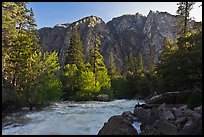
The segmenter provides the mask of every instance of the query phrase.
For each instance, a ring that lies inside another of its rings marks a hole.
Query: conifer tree
[[[2,5],[2,44],[3,56],[2,54],[3,62],[3,77],[4,77],[14,85],[12,86],[16,86],[17,83],[22,84],[19,82],[17,82],[20,77],[20,75],[23,75],[25,69],[26,71],[26,66],[27,60],[34,51],[39,49],[40,48],[38,42],[36,35],[37,34],[34,34],[36,24],[35,23],[33,11],[31,9],[29,10],[26,6],[27,2],[3,2]]]
[[[181,23],[182,33],[181,31],[182,36],[185,36],[188,31],[188,21],[190,18],[189,19],[190,12],[193,8],[193,4],[194,6],[195,2],[180,2],[176,5],[179,5],[177,11],[178,15],[179,14],[181,18],[180,22],[181,20],[180,25]]]
[[[149,50],[149,63],[148,61],[149,67],[149,71],[153,71],[154,67],[155,67],[154,58],[154,52],[152,47],[150,45]]]
[[[94,45],[90,52],[90,60],[91,68],[94,74],[95,78],[95,87],[98,81],[100,83],[100,87],[103,88],[109,88],[110,86],[110,79],[108,75],[108,72],[103,60],[103,56],[101,55],[99,51],[99,47],[100,41],[98,37],[97,36],[94,42]]]
[[[68,48],[67,52],[67,56],[65,60],[65,65],[70,64],[76,64],[77,67],[79,67],[83,65],[84,63],[84,59],[83,46],[80,36],[79,32],[78,32],[75,30],[72,35],[70,39],[70,46]]]
[[[112,51],[111,51],[109,56],[109,60],[110,64],[109,71],[108,71],[111,78],[112,79],[118,79],[120,77],[120,73],[116,65],[114,55]]]
[[[136,63],[137,69],[137,71],[141,71],[140,72],[144,70],[143,61],[141,52],[139,52],[137,59],[137,65]]]

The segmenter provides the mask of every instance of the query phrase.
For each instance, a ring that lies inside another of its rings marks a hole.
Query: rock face
[[[64,60],[67,54],[66,51],[69,46],[69,41],[73,31],[73,29],[79,30],[84,47],[85,51],[85,57],[87,58],[89,50],[93,47],[96,37],[98,37],[101,42],[100,47],[100,51],[104,58],[105,64],[109,66],[108,62],[109,58],[110,51],[112,51],[115,57],[116,63],[121,71],[126,56],[128,56],[130,52],[130,49],[132,49],[133,55],[137,54],[140,52],[142,53],[144,66],[147,68],[150,55],[150,49],[152,52],[154,57],[154,61],[157,62],[158,58],[158,51],[164,46],[163,41],[164,38],[167,37],[175,41],[175,37],[177,24],[177,17],[165,12],[156,12],[150,11],[147,17],[137,13],[134,15],[124,15],[120,17],[114,18],[106,24],[101,18],[94,16],[89,16],[79,20],[70,24],[59,24],[52,28],[43,28],[39,30],[40,37],[40,41],[45,52],[46,51],[51,51],[55,50],[59,51],[60,63],[63,67],[64,63]],[[192,21],[188,24],[191,26],[196,22]]]
[[[109,96],[105,94],[101,94],[97,96],[97,100],[100,101],[109,101]]]

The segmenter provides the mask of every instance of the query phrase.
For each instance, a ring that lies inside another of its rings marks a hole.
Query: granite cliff
[[[148,63],[150,55],[150,50],[152,50],[154,57],[155,64],[158,60],[159,50],[164,46],[163,41],[164,38],[167,37],[171,39],[175,42],[177,32],[176,32],[178,24],[178,16],[172,15],[166,12],[150,11],[148,15],[144,16],[138,13],[134,15],[129,15],[129,14],[114,18],[110,21],[106,23],[100,18],[95,16],[89,16],[79,20],[70,24],[58,24],[51,28],[43,28],[39,29],[40,39],[42,46],[44,51],[52,51],[57,50],[59,53],[60,63],[63,67],[64,63],[64,60],[66,56],[66,51],[69,46],[69,41],[73,31],[73,29],[79,30],[84,47],[85,51],[85,56],[87,57],[89,51],[94,44],[96,36],[100,39],[101,43],[100,47],[100,51],[104,58],[105,65],[109,65],[108,62],[110,51],[112,51],[114,55],[116,62],[117,66],[122,70],[123,62],[124,64],[125,57],[129,55],[130,49],[132,49],[133,55],[138,54],[140,51],[142,55],[145,67],[148,68]],[[192,27],[196,22],[191,20],[189,24]]]

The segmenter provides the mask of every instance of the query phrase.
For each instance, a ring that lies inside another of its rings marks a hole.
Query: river
[[[60,135],[97,135],[98,132],[112,115],[121,115],[125,111],[129,111],[133,112],[135,104],[140,103],[144,103],[144,100],[128,100],[123,99],[119,100],[116,100],[108,102],[86,101],[88,102],[76,102],[66,101],[55,103],[53,105],[46,107],[39,111],[25,112],[27,113],[18,112],[4,118],[2,122],[2,135]],[[133,126],[139,131],[139,123],[134,122]]]

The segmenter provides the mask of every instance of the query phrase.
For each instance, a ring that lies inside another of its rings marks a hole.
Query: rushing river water
[[[135,104],[140,103],[145,103],[141,100],[127,100],[123,99],[121,100],[116,100],[109,102],[99,102],[95,101],[81,102],[62,102],[56,103],[48,107],[45,107],[43,110],[23,113],[15,113],[10,116],[4,117],[2,124],[2,135],[12,135],[16,134],[27,135],[35,135],[33,134],[42,135],[49,135],[53,134],[58,135],[96,135],[101,128],[108,119],[113,115],[121,115],[125,111],[129,111],[133,112]],[[139,131],[139,123],[134,122],[133,126]]]

